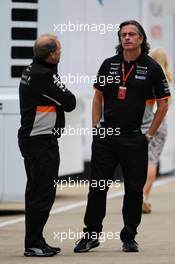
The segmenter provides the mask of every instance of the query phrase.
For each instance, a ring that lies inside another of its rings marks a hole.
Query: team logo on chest
[[[119,70],[120,64],[121,63],[111,63],[110,65],[109,74],[112,75],[117,75]]]
[[[136,70],[135,79],[142,80],[146,80],[147,75],[148,71],[148,67],[146,66],[141,66],[137,65],[136,68]]]
[[[111,62],[110,65],[108,74],[107,79],[107,83],[110,84],[114,83],[116,84],[120,83],[120,79],[119,70],[121,63],[117,63]]]

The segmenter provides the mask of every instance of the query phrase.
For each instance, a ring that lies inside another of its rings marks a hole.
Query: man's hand
[[[148,133],[146,133],[145,136],[148,142],[148,143],[152,140],[153,136]]]

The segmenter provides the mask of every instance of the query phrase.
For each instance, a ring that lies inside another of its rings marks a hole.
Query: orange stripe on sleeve
[[[170,98],[172,96],[168,96],[158,99],[150,99],[146,100],[146,106],[150,106],[154,105],[155,101],[160,101],[165,100]]]
[[[37,107],[36,111],[39,112],[56,112],[56,107],[54,106],[37,106]]]
[[[155,102],[155,99],[148,99],[150,100],[146,100],[146,106],[153,106]]]
[[[158,99],[156,99],[156,101],[160,101],[163,100],[168,99],[172,96],[168,96]]]

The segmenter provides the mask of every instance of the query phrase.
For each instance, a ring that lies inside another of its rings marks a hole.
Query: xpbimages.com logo
[[[63,89],[64,87],[64,83],[65,85],[76,84],[88,84],[92,85],[97,83],[102,87],[109,84],[119,84],[120,82],[120,75],[116,74],[118,72],[113,72],[113,77],[112,75],[104,76],[102,75],[97,77],[96,75],[81,75],[68,73],[67,75],[53,75],[54,83],[61,85],[63,87],[59,87]]]
[[[78,21],[75,23],[70,22],[72,21],[68,21],[68,22],[60,24],[53,24],[53,30],[54,32],[58,32],[61,34],[63,34],[67,32],[95,32],[100,34],[103,35],[108,32],[118,32],[119,28],[119,24],[110,24],[98,23],[100,24],[92,23],[79,23]]]
[[[106,180],[105,179],[101,179],[97,181],[98,180],[92,179],[90,182],[87,178],[86,180],[81,179],[81,180],[77,178],[78,179],[70,179],[70,177],[67,181],[67,179],[62,179],[54,180],[54,188],[57,187],[61,190],[65,189],[66,188],[89,188],[89,187],[93,188],[97,188],[102,191],[110,187],[110,188],[114,187],[117,189],[121,188],[120,187],[120,180],[114,180],[110,179]]]
[[[99,239],[99,242],[102,243],[106,242],[108,240],[119,240],[120,238],[120,232],[111,232],[113,231],[104,232],[104,231],[100,233],[100,237],[96,232],[92,232],[91,234],[82,232],[83,231],[72,231],[69,227],[69,230],[67,231],[57,232],[53,232],[53,239],[55,240],[59,240],[61,243],[67,240],[78,240],[85,236],[94,239],[94,240]]]
[[[104,138],[107,136],[119,136],[120,134],[120,128],[114,128],[110,127],[106,128],[107,127],[102,127],[96,128],[96,127],[89,129],[90,128],[76,127],[72,127],[69,125],[68,127],[62,128],[54,128],[53,131],[54,136],[61,136],[59,135],[66,136],[86,136],[84,135],[93,136],[97,136],[100,138]]]

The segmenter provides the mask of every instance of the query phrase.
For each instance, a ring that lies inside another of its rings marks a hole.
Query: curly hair
[[[121,29],[125,26],[129,25],[133,25],[137,27],[139,34],[143,37],[143,41],[141,45],[141,49],[143,53],[147,53],[148,54],[150,49],[150,45],[147,41],[147,37],[145,32],[143,28],[140,23],[134,20],[127,20],[129,21],[125,21],[120,24],[118,33],[119,45],[117,45],[115,49],[116,49],[116,53],[121,53],[123,52],[123,48],[121,42],[121,37],[120,32],[121,34]]]

